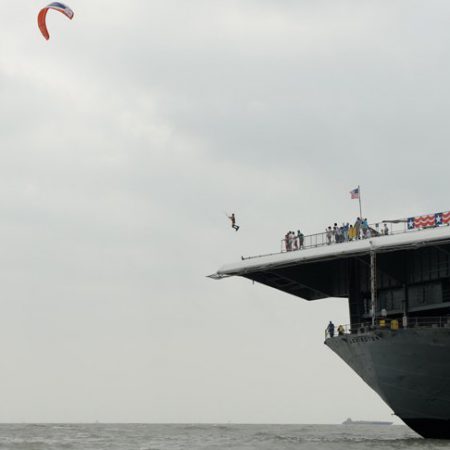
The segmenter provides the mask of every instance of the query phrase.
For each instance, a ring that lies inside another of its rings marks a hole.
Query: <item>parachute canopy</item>
[[[40,11],[38,15],[38,25],[41,32],[45,39],[48,40],[50,38],[46,23],[46,18],[48,10],[51,9],[58,11],[62,13],[71,20],[73,18],[74,14],[73,10],[66,5],[62,3],[58,2],[52,2],[47,6]]]

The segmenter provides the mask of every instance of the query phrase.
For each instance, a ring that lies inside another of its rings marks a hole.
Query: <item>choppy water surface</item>
[[[423,440],[405,426],[362,426],[326,425],[152,425],[138,424],[114,425],[106,424],[20,425],[6,425],[0,425],[0,449],[17,450],[82,450],[130,450],[227,449],[252,450],[256,449],[285,450],[297,449],[306,450],[325,449],[329,450],[426,449],[450,449],[450,442]]]

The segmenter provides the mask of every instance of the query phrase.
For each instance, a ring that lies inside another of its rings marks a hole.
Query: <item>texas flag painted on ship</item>
[[[435,227],[450,223],[450,212],[443,213],[438,213],[429,215],[421,216],[411,217],[407,219],[407,225],[408,229],[420,228]]]
[[[430,214],[432,215],[418,216],[408,219],[408,229],[420,228],[424,228],[436,226],[436,214]]]

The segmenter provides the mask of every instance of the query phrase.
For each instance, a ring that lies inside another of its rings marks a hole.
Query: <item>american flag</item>
[[[350,190],[351,198],[352,199],[359,199],[360,194],[359,190],[359,186],[358,188],[356,188],[351,191]]]

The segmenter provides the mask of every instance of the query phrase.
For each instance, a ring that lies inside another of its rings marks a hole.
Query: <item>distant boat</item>
[[[363,420],[354,421],[350,418],[348,418],[341,424],[346,425],[392,425],[393,423],[394,422],[384,421],[361,421]]]

